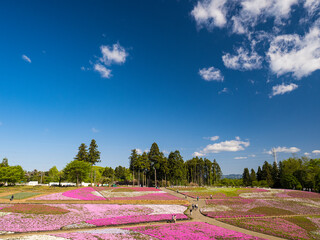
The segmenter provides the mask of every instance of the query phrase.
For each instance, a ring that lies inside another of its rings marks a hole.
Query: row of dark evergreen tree
[[[195,157],[185,162],[180,154],[178,150],[172,152],[171,151],[167,158],[159,149],[157,143],[153,143],[149,152],[143,152],[142,154],[138,154],[136,149],[133,149],[129,158],[130,162],[130,169],[133,174],[133,179],[136,179],[138,185],[151,185],[155,186],[180,185],[184,185],[192,183],[199,185],[212,185],[218,182],[222,176],[222,171],[215,159],[212,163],[209,159],[203,158]]]
[[[278,165],[275,161],[272,165],[266,161],[263,164],[262,168],[259,166],[256,173],[253,168],[249,173],[249,168],[245,168],[243,174],[242,178],[244,186],[260,186],[277,188],[296,189],[300,190],[303,189],[309,189],[313,191],[320,191],[320,159],[311,159],[304,157],[302,158],[290,158],[286,160],[280,161]]]

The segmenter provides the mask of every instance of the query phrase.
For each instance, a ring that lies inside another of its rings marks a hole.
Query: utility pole
[[[275,148],[272,148],[272,153],[274,160],[276,163],[277,164],[278,164],[277,161],[277,153]]]

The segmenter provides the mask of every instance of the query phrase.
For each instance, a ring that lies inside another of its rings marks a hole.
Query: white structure
[[[38,181],[31,181],[26,184],[27,185],[34,186],[39,185]]]

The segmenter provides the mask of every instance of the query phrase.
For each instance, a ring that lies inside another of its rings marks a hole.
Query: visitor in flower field
[[[14,198],[14,195],[12,195],[10,199],[11,202]]]
[[[197,195],[197,201],[199,201],[199,197]]]
[[[192,208],[190,208],[190,217],[192,214]]]

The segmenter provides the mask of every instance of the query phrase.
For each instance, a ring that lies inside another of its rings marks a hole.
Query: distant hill
[[[227,175],[222,175],[222,180],[223,178],[232,179],[241,179],[242,177],[242,175],[240,174],[229,174]]]

